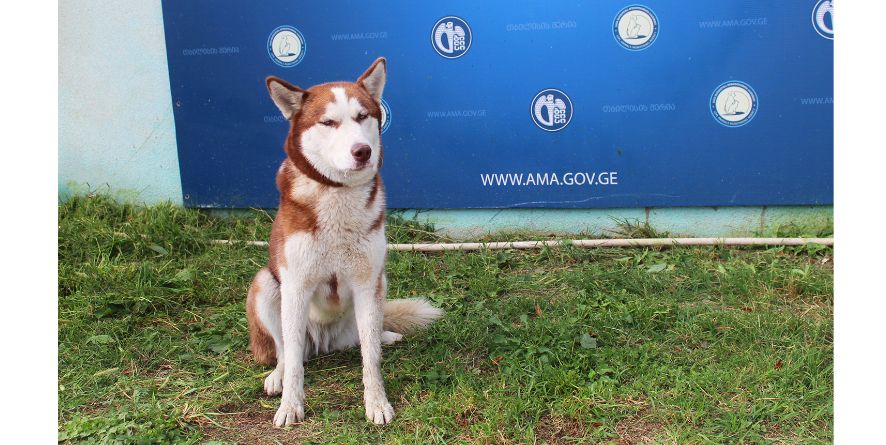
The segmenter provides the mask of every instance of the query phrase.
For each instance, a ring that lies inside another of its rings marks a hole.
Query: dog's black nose
[[[368,161],[371,155],[371,147],[366,144],[354,144],[351,149],[351,153],[356,160],[361,163],[364,163]]]

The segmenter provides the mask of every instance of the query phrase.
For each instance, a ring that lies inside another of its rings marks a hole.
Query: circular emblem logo
[[[543,130],[548,131],[558,131],[566,127],[569,123],[573,114],[573,106],[571,101],[567,94],[559,90],[550,88],[541,91],[536,95],[532,101],[530,109],[531,118],[536,125]]]
[[[472,33],[470,27],[464,19],[454,16],[447,16],[437,21],[433,27],[431,33],[431,43],[437,53],[443,57],[452,59],[460,57],[467,53],[471,45],[472,39]]]
[[[292,67],[300,63],[304,57],[306,49],[305,40],[300,31],[292,26],[284,25],[273,30],[268,39],[267,47],[270,58],[278,65],[285,67]]]
[[[381,101],[381,133],[383,133],[387,130],[390,125],[391,119],[391,115],[390,108],[386,101],[383,98]]]
[[[644,49],[651,45],[657,37],[659,32],[659,26],[657,18],[653,11],[644,6],[638,5],[634,5],[624,8],[619,12],[614,21],[613,28],[614,36],[620,45],[629,50],[639,51]]]
[[[813,9],[812,18],[813,27],[820,36],[832,40],[834,32],[833,27],[833,6],[834,2],[831,0],[819,0]]]
[[[713,117],[720,123],[725,126],[732,127],[738,127],[746,124],[754,118],[758,108],[758,99],[756,94],[752,87],[744,82],[736,81],[731,81],[722,84],[715,90],[711,97],[710,106]]]

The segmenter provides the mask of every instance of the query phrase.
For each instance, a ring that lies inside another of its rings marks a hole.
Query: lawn
[[[144,207],[116,204],[102,196],[74,199],[59,206],[58,436],[61,443],[779,443],[804,444],[831,443],[833,432],[833,250],[822,246],[795,248],[546,249],[539,251],[450,252],[435,254],[390,252],[387,266],[391,299],[422,294],[447,311],[445,317],[430,328],[384,350],[384,372],[388,395],[398,415],[390,426],[378,427],[364,421],[359,351],[340,352],[311,360],[306,366],[306,421],[287,430],[273,428],[271,421],[279,400],[262,395],[262,378],[271,370],[254,364],[248,352],[244,300],[251,277],[268,259],[264,248],[210,244],[210,239],[267,239],[272,217],[261,211],[224,218],[167,205]],[[431,228],[391,216],[387,225],[390,242],[440,240]]]

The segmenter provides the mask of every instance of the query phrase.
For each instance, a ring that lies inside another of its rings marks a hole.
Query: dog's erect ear
[[[368,91],[373,98],[377,101],[381,100],[382,95],[386,79],[386,60],[384,57],[380,57],[373,62],[373,63],[362,76],[358,79],[357,84],[361,86]]]
[[[269,76],[266,80],[266,85],[268,89],[270,96],[285,118],[290,119],[299,111],[302,105],[304,96],[306,92],[298,87],[274,76]]]

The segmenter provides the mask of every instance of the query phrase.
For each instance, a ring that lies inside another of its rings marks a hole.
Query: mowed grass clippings
[[[280,399],[262,396],[262,381],[269,369],[254,364],[248,352],[244,300],[252,275],[267,262],[265,248],[213,245],[211,239],[267,239],[272,218],[265,212],[220,219],[170,205],[143,207],[117,204],[102,196],[76,198],[59,206],[59,442],[66,443],[661,443],[830,443],[833,423],[833,296],[832,249],[821,246],[760,249],[689,248],[655,249],[577,249],[568,247],[535,251],[448,252],[435,254],[391,252],[388,259],[389,298],[425,295],[447,311],[445,318],[426,330],[384,350],[384,374],[389,397],[398,414],[393,423],[383,428],[364,421],[359,350],[316,357],[306,365],[307,419],[287,430],[272,428],[271,421]],[[440,240],[430,227],[389,217],[388,238],[397,242]]]

